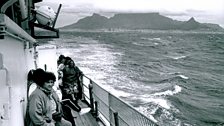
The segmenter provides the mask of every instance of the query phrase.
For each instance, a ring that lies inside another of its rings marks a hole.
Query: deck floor
[[[92,114],[90,112],[83,115],[81,115],[77,112],[76,111],[72,111],[72,113],[75,118],[74,117],[76,125],[77,126],[102,126],[100,122],[96,121],[96,117],[95,119]],[[79,102],[79,106],[80,104],[81,108],[87,108],[88,106],[84,103],[80,101]]]

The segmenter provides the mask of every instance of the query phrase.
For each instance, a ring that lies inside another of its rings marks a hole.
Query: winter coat
[[[53,121],[52,117],[52,113],[50,97],[51,94],[48,94],[43,91],[38,87],[39,88],[36,88],[34,92],[30,95],[28,103],[26,119],[26,122],[27,126],[54,126],[55,121]],[[52,90],[52,97],[55,101],[57,106],[56,110],[57,112],[62,114],[62,110],[60,102],[58,97],[54,90],[53,92]]]

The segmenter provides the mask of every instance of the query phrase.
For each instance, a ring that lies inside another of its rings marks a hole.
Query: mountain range
[[[160,13],[127,13],[115,14],[113,17],[109,18],[102,16],[98,14],[95,13],[91,16],[89,16],[81,19],[77,22],[73,24],[66,26],[60,29],[83,29],[87,30],[106,29],[110,29],[108,30],[115,29],[143,29],[164,30],[199,30],[218,31],[224,31],[224,29],[217,24],[205,23],[200,23],[196,21],[193,17],[191,18],[187,21],[177,21],[159,14]]]

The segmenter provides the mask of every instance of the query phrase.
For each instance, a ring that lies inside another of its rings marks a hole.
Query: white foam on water
[[[150,96],[146,95],[141,97],[140,99],[145,102],[152,102],[159,105],[160,106],[166,109],[170,109],[171,108],[171,104],[168,102],[169,101],[165,99],[164,96],[169,96],[167,95],[171,96],[181,92],[182,88],[180,86],[176,85],[174,86],[174,90],[167,90],[163,92],[158,92],[151,95]]]
[[[162,107],[166,109],[170,109],[171,108],[171,104],[165,99],[161,98],[153,98],[149,101],[152,102],[161,106]]]
[[[162,39],[160,38],[154,38],[151,40],[155,40],[160,41]]]
[[[161,97],[147,96],[149,97],[145,96],[140,96],[142,97],[138,96],[134,96],[134,97],[139,99],[143,102],[148,103],[153,103],[162,107],[162,108],[169,109],[171,108],[171,105],[165,98]]]
[[[143,107],[141,106],[135,109],[139,110],[138,111],[144,114],[144,112],[146,116],[147,114],[147,118],[148,116],[150,120],[156,123],[158,123],[158,120],[155,119],[153,115],[156,111],[157,109],[157,108],[152,112],[149,113],[146,107]]]
[[[154,96],[162,96],[173,95],[178,93],[181,92],[182,88],[180,86],[176,85],[174,86],[174,90],[167,90],[163,92],[159,92],[152,95]]]
[[[174,94],[180,93],[182,89],[180,86],[176,85],[174,87]]]
[[[176,60],[186,58],[188,56],[175,56],[171,57],[171,58]]]
[[[182,78],[183,79],[188,79],[190,78],[184,75],[176,75]]]
[[[160,44],[155,42],[154,45],[158,45]]]

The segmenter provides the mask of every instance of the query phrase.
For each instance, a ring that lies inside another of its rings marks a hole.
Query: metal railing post
[[[119,123],[118,112],[114,112],[114,116],[115,126],[119,126]]]
[[[81,100],[85,100],[84,93],[84,89],[83,84],[84,86],[83,81],[83,75],[81,75],[80,78],[80,84],[82,92],[81,90],[82,94],[81,95]]]
[[[90,105],[91,109],[91,113],[94,113],[94,104],[93,93],[92,89],[93,90],[92,80],[90,80],[89,89]]]
[[[99,121],[99,117],[98,106],[98,102],[97,101],[93,102],[95,103],[95,117],[97,121]]]
[[[47,66],[48,65],[44,64],[44,70],[47,71]]]

